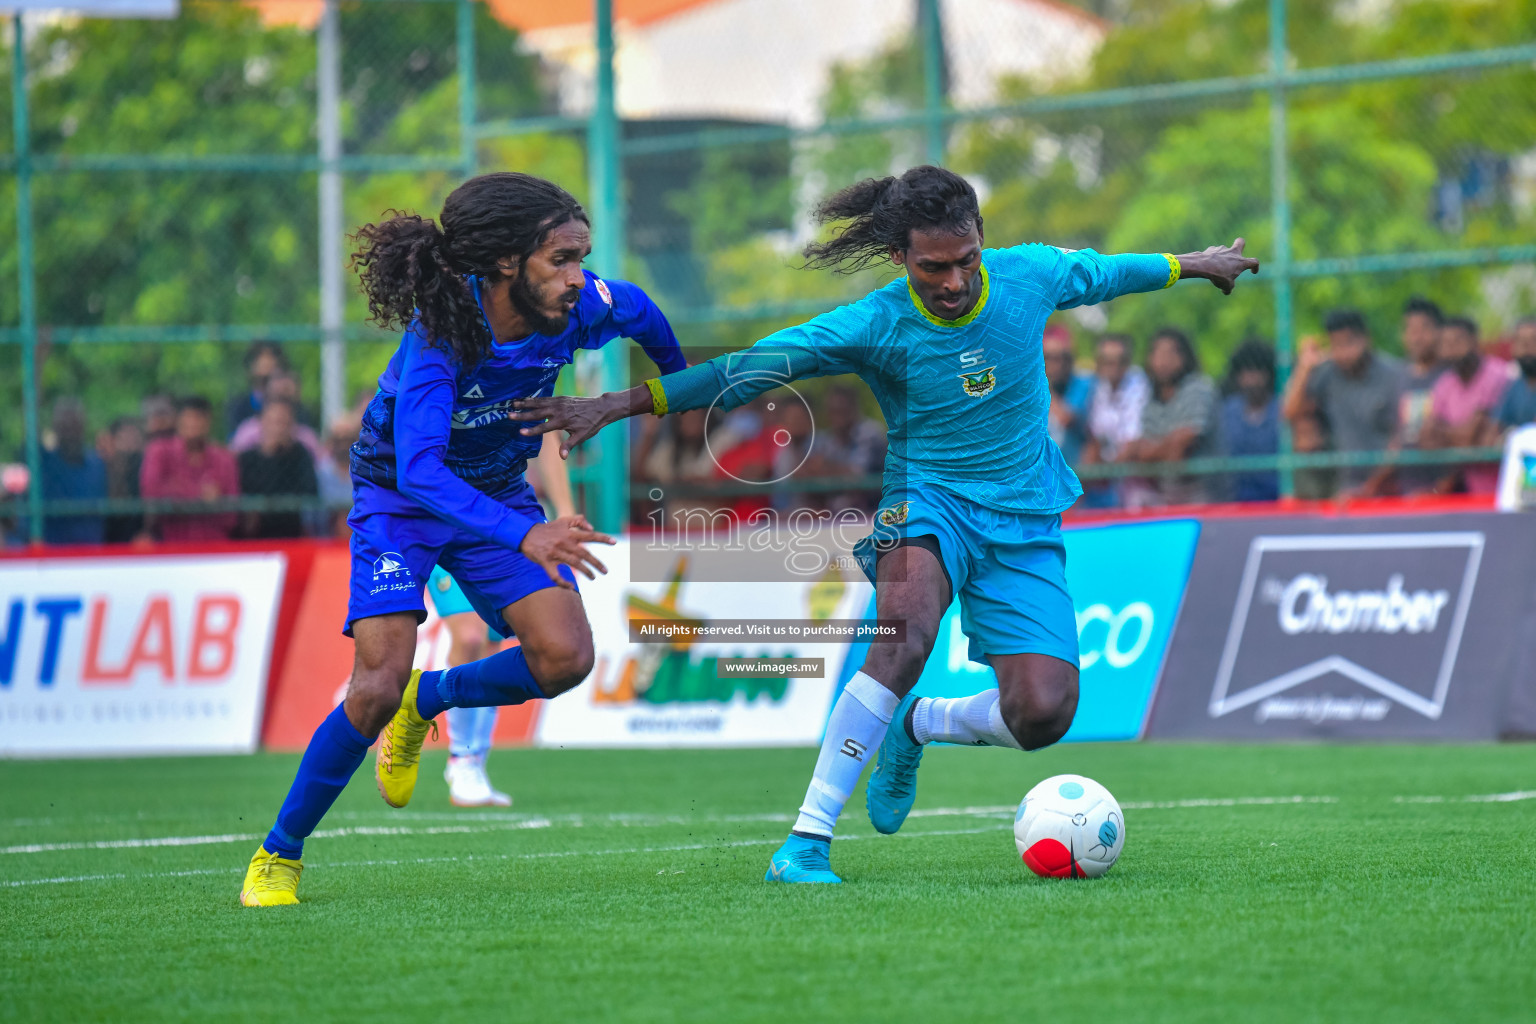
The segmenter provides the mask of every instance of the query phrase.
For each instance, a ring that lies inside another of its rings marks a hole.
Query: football
[[[1123,812],[1114,797],[1101,784],[1080,775],[1064,774],[1045,779],[1027,793],[1017,811],[1014,826],[1015,843],[1025,865],[1041,877],[1090,878],[1101,876],[1112,867],[1124,846],[1125,832]]]

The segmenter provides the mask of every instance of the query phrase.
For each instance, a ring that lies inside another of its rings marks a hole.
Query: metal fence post
[[[615,94],[612,0],[593,0],[596,60],[594,102],[588,126],[588,176],[594,223],[593,262],[597,273],[617,277],[623,273],[624,233],[624,211],[621,193],[622,168]],[[627,430],[622,423],[608,427],[598,436],[594,454],[599,467],[596,509],[589,508],[599,529],[616,533],[625,523],[627,470]],[[601,387],[605,392],[623,388],[626,348],[612,343],[601,350]]]
[[[942,18],[938,0],[918,0],[919,33],[923,59],[926,158],[929,164],[942,167],[946,149],[946,133],[943,115],[945,96],[945,60]]]
[[[344,220],[340,163],[342,155],[341,121],[340,16],[338,0],[326,0],[317,32],[317,68],[319,161],[319,268],[321,339],[321,387],[323,424],[329,424],[342,413],[346,405],[346,346],[344,324],[344,282],[343,278]]]
[[[13,37],[12,88],[14,154],[15,160],[20,338],[22,347],[23,399],[26,461],[29,473],[28,506],[30,538],[34,544],[43,540],[41,458],[37,355],[38,333],[35,288],[34,244],[31,187],[32,173],[23,14],[18,10],[12,17]]]
[[[1271,152],[1271,192],[1274,251],[1268,270],[1274,279],[1276,367],[1276,395],[1282,395],[1289,379],[1293,358],[1293,299],[1291,241],[1291,214],[1288,191],[1289,161],[1287,130],[1287,98],[1284,81],[1287,70],[1286,26],[1287,0],[1269,0],[1269,34],[1271,73],[1274,77],[1270,90]],[[1281,496],[1294,497],[1294,474],[1288,463],[1280,468]],[[1289,422],[1280,419],[1280,455],[1289,456],[1294,450]]]
[[[477,98],[474,11],[474,0],[457,0],[457,45],[459,88],[459,124],[463,173],[466,178],[474,176],[477,171],[477,138],[475,130],[477,119]]]

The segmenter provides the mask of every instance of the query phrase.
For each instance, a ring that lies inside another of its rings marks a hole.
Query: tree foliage
[[[1308,259],[1448,249],[1525,240],[1532,226],[1531,204],[1507,188],[1509,162],[1536,146],[1536,73],[1515,68],[1300,89],[1289,95],[1288,148],[1293,258]],[[1250,253],[1267,260],[1273,253],[1268,94],[1197,101],[1150,103],[977,124],[957,139],[955,164],[992,185],[986,208],[989,242],[1031,238],[1074,247],[1184,251],[1246,235]],[[1227,4],[1137,0],[1099,50],[1086,80],[1062,88],[1070,91],[1133,87],[1197,78],[1249,75],[1267,67],[1267,3],[1255,0]],[[1289,6],[1288,52],[1295,65],[1317,66],[1500,46],[1536,39],[1536,2],[1456,3],[1439,0],[1400,4],[1369,20],[1348,4],[1295,0]],[[1232,299],[1188,287],[1114,304],[1109,323],[1143,336],[1164,322],[1178,323],[1193,333],[1210,369],[1245,336],[1274,334],[1272,291],[1249,278]],[[1494,313],[1482,307],[1481,271],[1449,270],[1311,278],[1297,283],[1297,330],[1314,332],[1325,309],[1345,303],[1365,309],[1380,341],[1392,345],[1401,304],[1412,293],[1429,294],[1449,308]],[[1028,83],[1014,82],[1006,90],[1015,100],[1035,95]]]
[[[318,319],[318,185],[315,173],[251,169],[223,172],[65,169],[33,178],[38,316],[47,340],[50,325],[81,326],[312,323]],[[63,19],[48,24],[27,40],[32,151],[49,156],[312,156],[316,150],[316,43],[312,28],[265,22],[251,5],[192,0],[175,19],[162,20]],[[459,151],[455,12],[452,4],[346,4],[341,11],[344,152],[456,156]],[[244,386],[240,344],[47,344],[40,353],[43,402],[64,394],[84,396],[94,426],[136,409],[140,397],[157,392],[204,392],[217,401]],[[550,104],[534,59],[516,50],[517,36],[477,5],[477,88],[482,117],[542,112]],[[393,206],[435,213],[457,174],[348,176],[345,211],[350,229]],[[481,153],[488,166],[555,167],[561,180],[581,180],[581,156],[573,141],[538,138],[487,145]],[[355,346],[349,374],[353,390],[371,384],[390,345]],[[290,344],[290,355],[311,387],[318,377],[317,345]],[[16,238],[14,191],[8,177],[0,195],[0,237]],[[0,373],[0,401],[20,401],[13,349]],[[0,425],[0,456],[14,453],[21,443],[19,416]],[[17,323],[17,290],[0,287],[0,323]],[[17,247],[0,246],[0,277],[17,281]],[[360,323],[360,304],[352,305],[348,323]]]

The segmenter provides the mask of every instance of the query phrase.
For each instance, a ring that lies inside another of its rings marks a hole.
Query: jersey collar
[[[912,286],[910,278],[908,276],[908,290],[910,301],[919,313],[932,324],[942,327],[963,327],[974,321],[984,309],[989,296],[989,275],[984,261],[979,268],[982,281],[981,293],[971,311],[959,318],[952,320],[946,320],[935,315],[925,307]]]

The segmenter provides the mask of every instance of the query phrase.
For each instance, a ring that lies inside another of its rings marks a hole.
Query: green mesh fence
[[[607,0],[560,15],[564,5],[432,0],[203,2],[162,21],[13,18],[6,41],[12,88],[0,93],[13,127],[0,150],[0,324],[0,452],[6,497],[0,512],[12,541],[42,539],[45,522],[98,514],[128,523],[151,506],[130,487],[112,433],[164,428],[157,396],[207,395],[218,440],[237,431],[252,342],[276,340],[303,420],[341,487],[218,499],[240,515],[293,509],[318,533],[345,507],[344,447],[395,340],[370,326],[352,277],[344,275],[340,325],[325,320],[321,253],[338,251],[320,196],[325,175],[340,183],[342,233],[396,208],[435,213],[448,190],[476,170],[519,169],[553,178],[581,197],[596,222],[595,270],[636,280],[655,295],[690,349],[729,350],[862,294],[890,272],[839,276],[798,269],[797,251],[816,232],[808,213],[820,195],[855,178],[941,160],[978,184],[991,245],[1033,240],[1105,250],[1190,250],[1243,234],[1265,269],[1229,299],[1194,285],[1059,316],[1085,366],[1093,338],[1111,330],[1142,342],[1163,323],[1182,327],[1212,378],[1246,337],[1274,342],[1283,389],[1298,337],[1320,334],[1323,314],[1340,305],[1361,309],[1381,350],[1401,355],[1401,309],[1413,295],[1477,317],[1492,342],[1536,306],[1536,3],[1098,0],[1073,7],[1043,0],[915,0],[828,5],[814,24],[778,15],[769,0],[702,0],[661,17],[633,18]],[[1185,475],[1278,469],[1289,493],[1298,473],[1387,462],[1445,467],[1494,458],[1494,450],[1295,451],[1287,431],[1277,455],[1201,459],[1178,467]],[[606,528],[622,525],[631,488],[624,427],[613,427],[572,464],[580,505]],[[116,481],[103,498],[49,490],[48,463],[82,431]],[[640,370],[616,347],[583,360],[561,387],[584,392],[619,386]],[[323,110],[326,17],[335,30],[338,102]],[[1080,468],[1085,480],[1147,475],[1161,467],[1104,463]],[[325,150],[327,122],[339,132],[339,153]]]

